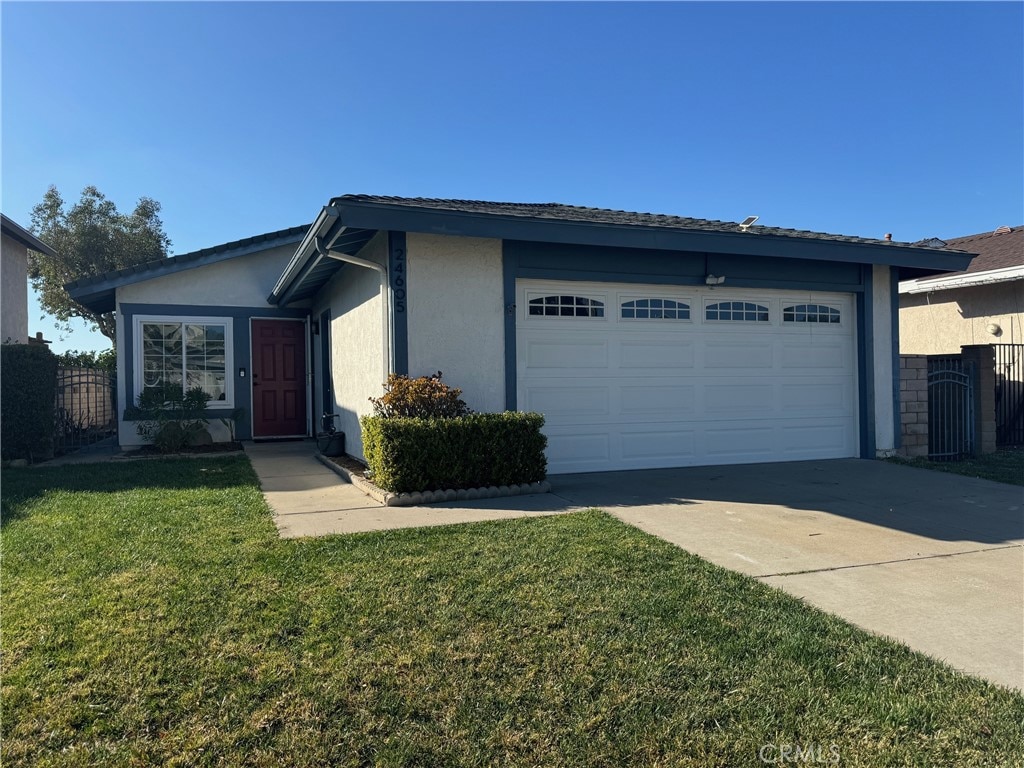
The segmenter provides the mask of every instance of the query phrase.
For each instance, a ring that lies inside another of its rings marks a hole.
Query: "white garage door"
[[[695,287],[689,288],[598,283],[519,281],[517,285],[517,393],[519,409],[545,414],[550,474],[573,472],[848,457],[857,455],[857,400],[853,296],[847,294]]]

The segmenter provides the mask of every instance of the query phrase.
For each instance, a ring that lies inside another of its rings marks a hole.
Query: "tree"
[[[65,283],[166,258],[170,244],[159,215],[160,203],[142,196],[131,214],[123,214],[94,186],[85,187],[78,203],[68,209],[55,186],[51,186],[32,213],[32,231],[58,254],[56,258],[34,251],[29,251],[29,274],[33,286],[39,293],[41,307],[64,323],[63,328],[70,331],[69,319],[79,317],[96,326],[99,331],[116,345],[114,312],[95,312],[74,301],[64,288]]]
[[[69,350],[57,355],[58,365],[62,368],[86,368],[103,370],[111,374],[116,373],[116,349],[109,349],[100,352]]]

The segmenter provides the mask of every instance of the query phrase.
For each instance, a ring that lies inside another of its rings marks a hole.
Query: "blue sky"
[[[0,4],[2,44],[2,209],[22,225],[51,183],[71,202],[87,184],[95,185],[125,211],[143,194],[159,200],[174,254],[311,221],[330,197],[348,192],[496,200],[556,202],[730,220],[759,214],[761,224],[906,240],[964,235],[1024,222],[1024,3],[512,3],[216,3],[4,3]],[[55,340],[53,349],[104,349],[107,340],[81,330],[62,340],[33,303],[29,328]]]

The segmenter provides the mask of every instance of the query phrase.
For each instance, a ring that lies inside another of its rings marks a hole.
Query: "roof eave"
[[[28,249],[42,253],[52,258],[60,258],[55,250],[16,222],[4,215],[0,213],[0,231],[23,245]]]
[[[458,211],[333,198],[329,206],[339,211],[341,218],[348,226],[371,229],[585,245],[715,253],[739,253],[756,256],[848,262],[953,271],[965,269],[972,258],[971,254],[893,244],[875,244],[763,234],[755,230],[733,233],[620,224],[600,223]]]
[[[1008,282],[1019,280],[1024,280],[1024,265],[980,272],[918,279],[906,281],[899,284],[899,294],[914,294],[927,293]]]

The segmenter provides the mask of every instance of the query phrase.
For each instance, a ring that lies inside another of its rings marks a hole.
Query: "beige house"
[[[945,247],[977,254],[966,270],[900,282],[899,289],[900,352],[904,354],[956,354],[965,345],[1024,343],[1024,226],[1004,227],[992,231],[948,240]]]
[[[26,343],[28,339],[28,279],[27,275],[28,249],[56,256],[52,249],[18,224],[0,213],[0,233],[0,283],[2,290],[0,297],[0,343]]]

